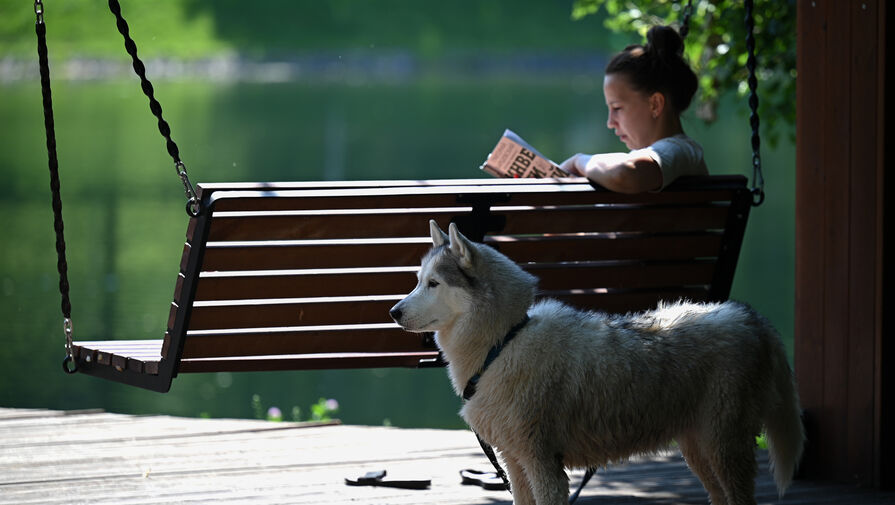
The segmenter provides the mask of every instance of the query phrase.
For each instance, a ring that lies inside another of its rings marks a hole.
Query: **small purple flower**
[[[268,409],[267,414],[267,419],[270,421],[282,421],[283,418],[281,410],[278,407],[274,406]]]
[[[333,412],[338,411],[339,407],[339,402],[335,399],[328,399],[325,404],[328,411]]]

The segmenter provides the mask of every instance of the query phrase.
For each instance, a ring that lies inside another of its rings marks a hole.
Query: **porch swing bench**
[[[108,0],[143,90],[187,194],[188,227],[164,337],[156,340],[73,341],[72,324],[43,4],[35,0],[38,50],[66,346],[65,371],[76,371],[156,391],[168,391],[179,373],[387,367],[426,367],[443,365],[432,335],[408,334],[389,319],[388,310],[415,286],[419,261],[430,245],[428,220],[435,219],[443,229],[454,221],[466,237],[494,246],[540,279],[538,296],[555,297],[580,308],[615,313],[653,308],[660,300],[724,301],[729,295],[750,209],[763,200],[750,0],[746,1],[754,189],[742,176],[683,177],[661,192],[626,195],[595,187],[583,178],[205,184],[194,190],[130,34],[117,0]]]
[[[728,297],[753,196],[743,176],[684,177],[662,192],[627,196],[592,187],[585,179],[471,179],[467,180],[208,184],[197,186],[203,212],[190,218],[164,339],[73,342],[72,356],[80,372],[160,392],[167,391],[178,373],[240,371],[437,366],[442,364],[432,336],[405,332],[389,319],[388,309],[413,288],[420,259],[430,245],[427,220],[434,219],[443,227],[455,221],[465,235],[498,248],[540,279],[539,295],[557,298],[582,308],[616,313],[652,308],[660,300],[724,301]]]

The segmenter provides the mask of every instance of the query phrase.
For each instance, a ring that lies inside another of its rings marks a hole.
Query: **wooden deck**
[[[245,420],[209,420],[152,416],[132,416],[93,411],[62,412],[42,410],[0,409],[0,504],[105,503],[125,504],[166,503],[254,503],[336,504],[347,503],[408,504],[506,504],[511,502],[509,493],[460,485],[458,471],[465,468],[490,469],[472,434],[467,431],[279,423]],[[707,504],[706,494],[676,452],[611,467],[598,473],[578,502],[584,504]],[[756,487],[759,504],[895,504],[895,493],[884,494],[845,486],[798,481],[780,501],[767,470],[767,454],[759,453],[761,470]],[[343,479],[384,468],[392,478],[431,478],[432,488],[422,491],[346,486]],[[576,485],[582,473],[574,472],[571,481]]]

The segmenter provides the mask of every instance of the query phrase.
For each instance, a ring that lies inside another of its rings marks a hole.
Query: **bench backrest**
[[[713,176],[682,179],[658,194],[623,195],[592,187],[585,179],[499,179],[199,185],[204,211],[190,221],[164,340],[77,342],[74,348],[81,372],[158,391],[167,391],[178,372],[237,371],[439,365],[440,359],[431,336],[404,332],[390,318],[387,311],[414,287],[421,257],[431,246],[428,221],[435,218],[443,229],[455,221],[466,236],[497,248],[539,278],[540,296],[555,297],[581,308],[611,312],[628,312],[654,307],[659,300],[722,301],[728,297],[752,200],[744,176]]]

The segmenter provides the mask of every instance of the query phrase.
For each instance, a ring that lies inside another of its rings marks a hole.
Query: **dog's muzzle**
[[[400,324],[400,321],[403,315],[403,314],[402,310],[397,306],[399,305],[395,305],[394,307],[390,309],[389,314],[396,323]]]

